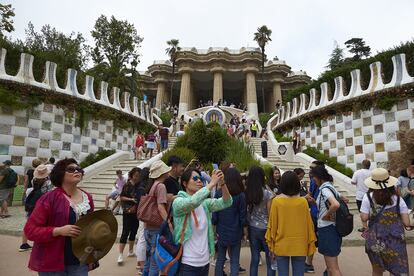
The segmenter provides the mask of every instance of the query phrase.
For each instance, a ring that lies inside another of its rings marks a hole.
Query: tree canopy
[[[13,20],[12,18],[15,16],[14,9],[13,9],[11,4],[6,5],[4,4],[0,4],[0,37],[5,35],[4,34],[3,32],[7,32],[9,33],[13,31],[14,31]]]
[[[327,68],[331,70],[333,70],[337,68],[343,64],[344,60],[344,49],[339,47],[339,46],[336,40],[334,43],[334,49],[333,49],[328,62]]]
[[[344,43],[349,50],[350,53],[354,54],[353,59],[355,60],[359,60],[363,58],[364,57],[369,57],[371,53],[371,49],[370,47],[365,45],[365,41],[361,38],[352,38],[350,39]]]

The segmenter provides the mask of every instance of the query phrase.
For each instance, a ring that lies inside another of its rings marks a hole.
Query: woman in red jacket
[[[64,159],[56,163],[50,175],[50,179],[52,183],[57,188],[45,194],[37,201],[36,206],[25,226],[24,231],[29,240],[35,241],[34,243],[29,262],[29,269],[39,272],[39,276],[48,275],[74,275],[81,276],[88,275],[88,266],[84,264],[80,264],[78,259],[73,255],[72,248],[71,238],[79,235],[81,231],[80,228],[74,225],[81,216],[93,211],[94,207],[93,201],[91,195],[77,187],[81,180],[84,172],[79,166],[75,159]]]
[[[138,132],[135,142],[135,160],[141,160],[143,156],[143,150],[145,141],[145,137],[143,136],[141,132]]]

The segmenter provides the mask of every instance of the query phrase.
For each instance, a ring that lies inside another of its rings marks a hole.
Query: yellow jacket
[[[311,218],[307,200],[302,197],[288,197],[278,196],[272,200],[272,202],[267,229],[265,237],[270,251],[279,256],[308,256],[313,254],[316,250],[315,244],[316,240],[313,223]]]

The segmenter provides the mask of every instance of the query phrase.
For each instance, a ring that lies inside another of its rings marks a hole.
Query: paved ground
[[[27,262],[31,252],[24,252],[20,253],[17,249],[20,244],[20,239],[17,237],[4,235],[0,235],[0,243],[1,247],[0,254],[0,275],[5,276],[38,275],[36,273],[30,272],[27,268]],[[363,247],[344,247],[340,257],[340,266],[344,276],[366,276],[371,275],[369,260],[364,252]],[[89,274],[98,276],[111,276],[115,275],[124,276],[137,275],[135,268],[136,263],[134,258],[127,258],[123,266],[116,265],[117,251],[117,245],[115,245],[107,256],[101,260],[101,267]],[[241,254],[241,266],[248,269],[250,261],[250,253],[248,248],[243,248]],[[324,268],[324,263],[321,256],[317,254],[314,261],[316,272],[314,275],[321,275]],[[414,267],[414,245],[410,244],[408,247],[409,263]],[[265,275],[264,266],[260,266],[259,275]],[[210,267],[210,275],[214,275],[214,267]],[[410,275],[414,275],[413,271]]]

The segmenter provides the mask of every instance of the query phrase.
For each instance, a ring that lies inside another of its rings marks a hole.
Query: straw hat
[[[41,164],[36,167],[33,174],[36,179],[42,179],[48,177],[50,172],[49,171],[47,166],[43,164]]]
[[[107,210],[100,210],[88,214],[80,218],[76,223],[77,226],[81,228],[82,232],[78,237],[72,239],[72,248],[74,255],[78,258],[81,263],[89,264],[94,263],[105,256],[110,250],[115,242],[117,234],[118,226],[117,222],[111,211]]]
[[[155,179],[166,173],[168,173],[171,169],[172,168],[168,166],[161,160],[160,160],[153,162],[150,168],[150,173],[149,177],[153,179]]]
[[[397,182],[397,178],[390,176],[387,170],[382,168],[377,168],[372,171],[371,177],[367,178],[364,182],[364,183],[368,188],[376,190],[383,189],[384,189],[395,186]]]

